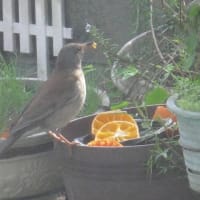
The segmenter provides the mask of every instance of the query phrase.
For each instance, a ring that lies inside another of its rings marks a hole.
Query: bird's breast
[[[46,121],[46,125],[50,128],[48,129],[54,130],[58,128],[61,128],[67,125],[67,123],[75,118],[79,113],[81,109],[82,108],[86,98],[86,86],[85,79],[84,75],[82,71],[78,71],[76,75],[77,75],[78,78],[76,78],[75,87],[72,88],[71,91],[67,91],[65,92],[69,92],[73,95],[72,96],[69,101],[66,98],[66,103],[61,107],[55,111],[55,113]]]

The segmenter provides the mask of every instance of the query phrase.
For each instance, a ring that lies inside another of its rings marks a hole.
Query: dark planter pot
[[[0,157],[0,200],[9,199],[16,199],[29,198],[37,196],[42,196],[47,194],[56,192],[63,191],[64,185],[62,181],[62,178],[59,172],[60,163],[56,163],[54,158],[53,143],[52,141],[46,143],[38,144],[35,143],[38,140],[43,139],[38,135],[36,139],[31,143],[31,139],[26,139],[32,144],[34,143],[34,146],[18,147],[13,147],[10,151]]]
[[[47,133],[39,133],[35,129],[32,133],[28,132],[18,139],[15,144],[11,147],[9,151],[0,157],[0,200],[11,199],[16,199],[29,198],[37,196],[46,196],[46,194],[56,192],[62,190],[64,186],[60,174],[58,173],[59,163],[56,163],[54,159],[53,142]],[[33,84],[35,88],[40,84],[38,81],[30,81],[28,80],[24,82],[24,85],[32,90]]]
[[[59,172],[59,168],[61,165],[55,161],[53,146],[53,142],[47,133],[42,133],[32,132],[30,136],[28,132],[20,138],[10,149],[10,150],[0,157],[0,200],[9,199],[17,199],[28,198],[38,196],[45,195],[49,193],[53,193],[59,191],[63,191],[64,185],[62,181],[62,178]]]
[[[141,200],[167,200],[171,199],[176,200],[181,200],[196,199],[192,194],[188,187],[187,180],[183,177],[178,177],[174,174],[164,176],[154,177],[150,180],[146,173],[147,168],[145,165],[149,157],[151,151],[155,144],[128,146],[121,148],[109,147],[111,148],[105,147],[68,146],[59,142],[55,142],[55,150],[59,163],[63,163],[62,175],[63,177],[68,200],[128,200],[132,199]],[[95,115],[82,118],[73,121],[63,130],[63,134],[69,139],[72,140],[77,137],[90,133],[91,121]],[[151,116],[155,108],[154,106],[146,108],[151,118]],[[136,113],[138,109],[132,108],[128,109],[128,113]]]

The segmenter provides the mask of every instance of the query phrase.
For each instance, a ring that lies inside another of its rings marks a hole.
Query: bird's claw
[[[50,131],[49,132],[48,131],[49,135],[58,141],[68,145],[68,146],[72,146],[77,145],[77,143],[73,141],[74,142],[71,142],[65,137],[60,133],[58,131],[58,133]]]

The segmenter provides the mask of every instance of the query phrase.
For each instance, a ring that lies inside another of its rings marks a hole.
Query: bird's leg
[[[79,143],[73,142],[75,141],[71,142],[66,138],[59,132],[55,131],[57,132],[48,131],[50,132],[48,132],[50,136],[51,136],[58,141],[63,143],[67,145],[68,149],[69,156],[71,159],[72,155],[72,151],[73,147],[77,145]]]
[[[60,133],[58,133],[58,135],[63,141],[64,139],[65,144],[67,144],[71,146],[73,145],[77,145],[77,143],[73,141],[74,142],[71,142]]]
[[[49,131],[48,134],[56,140],[63,143],[65,142],[62,140],[61,139],[55,132]]]
[[[67,138],[65,138],[60,132],[59,133],[57,128],[56,132],[49,131],[48,134],[49,132],[49,136],[50,135],[55,139],[70,146],[70,147],[74,145],[77,145],[77,143],[73,141],[74,142],[70,142]]]

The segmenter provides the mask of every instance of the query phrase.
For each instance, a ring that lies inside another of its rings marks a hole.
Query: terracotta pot
[[[60,163],[63,162],[63,168],[61,171],[64,181],[66,192],[67,192],[68,200],[113,200],[128,200],[132,199],[143,200],[167,200],[171,199],[176,200],[185,200],[192,199],[193,197],[188,187],[186,178],[182,177],[177,178],[176,174],[172,174],[165,176],[154,177],[150,180],[146,173],[147,167],[145,165],[149,157],[150,153],[155,144],[126,146],[121,148],[111,147],[68,146],[65,144],[59,142],[55,142],[55,149],[57,157]],[[72,140],[77,137],[90,133],[91,123],[95,115],[85,117],[75,120],[71,123],[63,130],[63,134],[69,139]],[[151,117],[155,108],[156,107],[146,107],[150,117]],[[136,117],[137,109],[135,108],[127,109],[129,113],[133,113]]]

